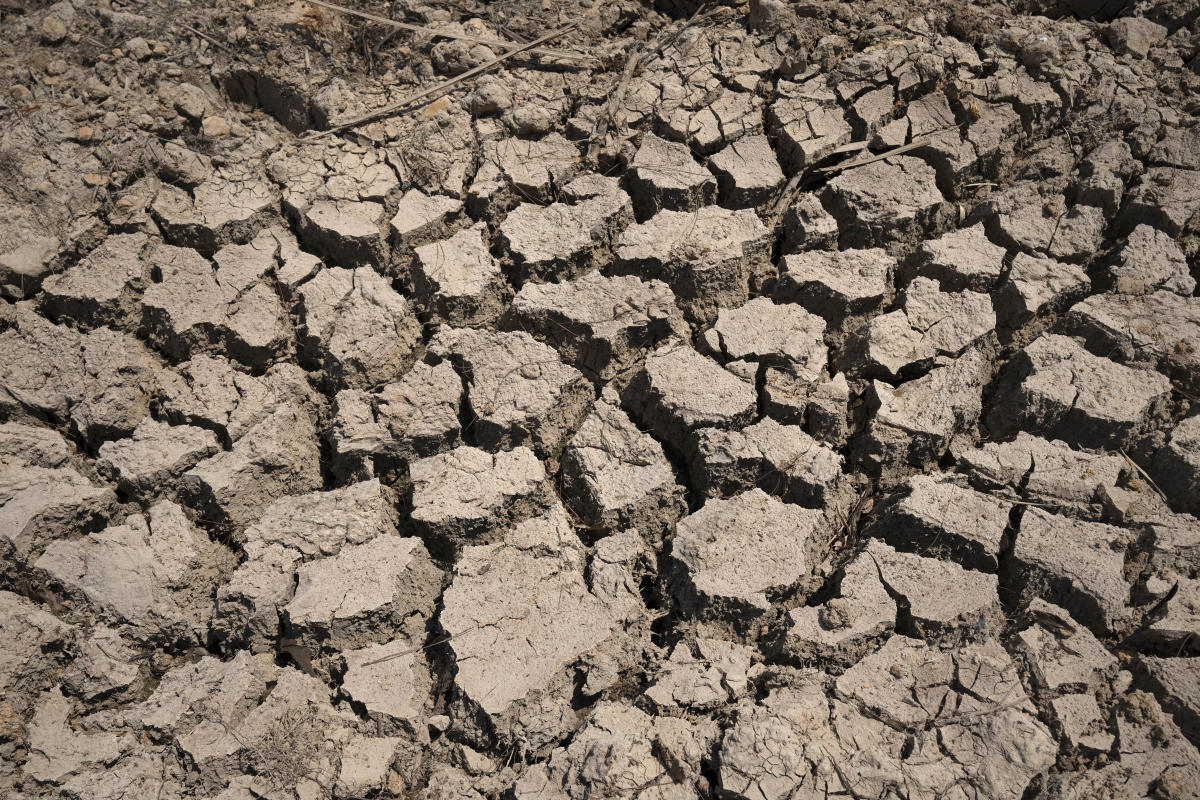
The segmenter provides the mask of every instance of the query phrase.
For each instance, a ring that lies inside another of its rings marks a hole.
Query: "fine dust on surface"
[[[565,800],[1088,799],[1200,797],[1200,29],[1200,9],[1185,0],[910,2],[612,0],[349,3],[375,20],[300,1],[0,0],[0,795],[17,800],[319,800]],[[571,24],[546,42],[378,121],[350,124]]]

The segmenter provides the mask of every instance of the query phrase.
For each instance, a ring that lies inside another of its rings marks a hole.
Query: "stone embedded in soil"
[[[410,639],[402,636],[384,643],[371,645],[343,653],[346,665],[346,672],[341,687],[351,699],[365,709],[368,719],[385,728],[398,728],[407,733],[416,734],[420,731],[427,716],[427,700],[432,687],[432,680],[419,639]]]
[[[618,239],[614,269],[617,274],[634,274],[640,277],[659,279],[671,286],[679,304],[689,316],[700,322],[712,321],[719,309],[740,306],[748,300],[751,284],[769,277],[775,271],[770,262],[770,234],[754,212],[748,209],[734,211],[716,206],[705,206],[693,212],[661,211],[643,223],[626,229]]]
[[[878,536],[900,550],[942,554],[969,569],[993,572],[998,571],[1000,554],[1004,546],[1011,505],[989,495],[956,485],[935,475],[920,475],[906,481],[902,488],[908,492],[871,531],[872,535]]]
[[[131,515],[123,523],[83,537],[52,542],[33,565],[36,573],[44,575],[55,591],[70,599],[87,603],[102,620],[125,630],[147,645],[169,646],[201,642],[206,639],[216,585],[233,567],[233,554],[211,540],[187,518],[180,507],[167,501],[151,507],[147,515]]]
[[[988,491],[999,491],[1013,497],[1019,497],[1054,508],[1078,512],[1089,504],[1099,502],[1104,491],[1117,486],[1127,468],[1126,462],[1119,456],[1096,454],[1073,449],[1063,442],[1046,440],[1022,431],[1011,441],[985,443],[974,449],[962,449],[955,453],[959,465],[979,488]]]
[[[573,204],[558,202],[545,206],[532,203],[522,203],[509,213],[499,227],[498,239],[503,250],[512,261],[518,278],[523,281],[548,281],[569,279],[605,265],[616,237],[634,220],[629,196],[618,188],[581,198]]]
[[[557,740],[580,724],[571,707],[576,670],[590,659],[610,659],[619,670],[630,666],[643,648],[645,609],[630,576],[631,565],[614,565],[627,583],[615,595],[602,590],[596,579],[586,581],[584,551],[560,508],[519,524],[507,542],[465,548],[444,596],[439,621],[448,638],[457,665],[452,684],[459,699],[460,725],[469,731],[482,722],[485,731],[505,742],[519,741],[533,750]]]
[[[43,281],[39,307],[54,321],[71,321],[85,329],[105,326],[128,330],[136,327],[141,319],[139,296],[149,283],[149,267],[140,256],[150,240],[143,232],[110,236],[78,263],[61,273],[50,276]]]
[[[531,450],[521,447],[493,454],[474,447],[464,446],[448,452],[416,461],[409,466],[413,487],[411,517],[418,532],[424,537],[435,539],[437,544],[483,542],[498,539],[506,526],[539,513],[549,504],[552,492],[542,464]]]
[[[831,533],[821,512],[781,502],[756,488],[729,499],[710,499],[700,510],[677,522],[671,556],[678,572],[674,588],[683,613],[740,632],[750,631],[775,602],[794,593],[802,596],[816,588],[815,572],[826,554]]]
[[[828,599],[819,606],[800,606],[787,612],[780,644],[781,652],[788,658],[804,663],[824,663],[845,669],[867,654],[893,631],[896,620],[896,604],[880,578],[880,569],[866,552],[855,556],[841,571],[838,595]]]
[[[615,397],[607,394],[600,399],[563,451],[561,480],[568,507],[589,527],[609,532],[635,528],[645,536],[656,539],[687,511],[684,487],[679,484],[660,444],[650,435],[641,431],[618,405]]]
[[[201,462],[183,474],[180,480],[182,497],[210,523],[238,527],[253,523],[270,503],[285,495],[311,491],[321,486],[320,457],[316,430],[308,412],[292,406],[281,406],[253,426],[227,451],[221,452]]]
[[[862,250],[814,251],[785,256],[779,268],[779,299],[798,302],[808,310],[834,324],[845,317],[868,312],[879,306],[890,293],[890,279],[896,269],[896,260],[880,248]]]
[[[501,312],[511,292],[499,266],[489,252],[485,238],[487,226],[477,225],[461,231],[447,239],[416,247],[412,269],[412,281],[416,295],[437,318],[456,326],[481,325],[494,321]]]
[[[1150,687],[1154,690],[1164,709],[1172,715],[1183,733],[1194,745],[1200,740],[1200,658],[1162,658],[1151,656],[1139,656],[1139,667]]]
[[[1119,246],[1113,257],[1113,263],[1105,271],[1105,283],[1115,291],[1125,294],[1147,294],[1162,289],[1189,298],[1196,289],[1196,280],[1191,275],[1185,255],[1171,236],[1147,225],[1137,225]]]
[[[638,218],[644,220],[665,209],[682,212],[693,211],[716,201],[717,183],[712,174],[696,161],[687,145],[664,140],[647,132],[634,156],[628,176],[628,189]]]
[[[809,250],[824,250],[835,249],[838,241],[838,227],[836,219],[822,206],[818,197],[814,194],[802,194],[786,211],[783,219],[784,233],[783,253],[794,253]]]
[[[659,280],[645,281],[631,275],[610,277],[593,272],[570,281],[546,284],[528,283],[517,294],[504,322],[507,328],[523,330],[556,347],[566,360],[590,378],[606,381],[639,362],[649,349],[670,336],[683,334],[685,325],[670,288]]]
[[[235,441],[276,410],[288,406],[303,407],[314,403],[316,398],[303,370],[292,364],[279,364],[259,378],[234,368],[227,360],[200,355],[180,365],[174,370],[164,370],[159,375],[159,386],[154,402],[167,421],[174,425],[191,425],[213,430],[224,440]]]
[[[344,390],[336,395],[333,402],[331,427],[326,437],[332,449],[332,470],[342,481],[353,477],[368,478],[419,458],[434,455],[457,446],[461,440],[460,408],[463,392],[462,379],[448,362],[434,366],[419,362],[398,382],[387,384],[371,394],[357,390]]]
[[[910,553],[899,552],[876,539],[869,541],[864,552],[872,558],[889,593],[903,604],[905,617],[912,634],[932,643],[960,641],[965,638],[980,640],[1003,627],[997,575],[970,570],[953,563]]]
[[[1077,266],[1042,257],[1019,253],[1013,261],[1011,269],[1005,281],[996,292],[994,301],[997,315],[1001,323],[1010,328],[1015,328],[1049,312],[1063,308],[1068,304],[1084,295],[1090,287],[1090,282],[1085,272]]]
[[[151,205],[151,210],[169,244],[195,248],[209,254],[226,244],[247,242],[262,228],[278,218],[279,199],[275,187],[255,170],[237,165],[216,171],[189,192],[167,183],[160,188]]]
[[[828,355],[824,341],[825,321],[797,304],[776,304],[766,297],[758,297],[737,308],[722,310],[713,326],[703,333],[704,345],[730,368],[753,377],[760,363],[784,366],[801,373],[819,375],[826,366]]]
[[[698,638],[693,647],[684,642],[677,643],[668,658],[658,670],[653,681],[644,693],[659,709],[689,709],[700,711],[715,709],[744,695],[750,687],[749,676],[754,649],[718,639]]]
[[[1006,253],[1004,249],[993,244],[988,240],[982,222],[968,227],[947,233],[938,238],[924,241],[917,250],[917,274],[938,281],[943,291],[953,292],[960,291],[990,292],[998,284],[1003,270]]]
[[[762,205],[772,200],[775,193],[784,182],[785,178],[769,141],[766,136],[748,136],[740,139],[709,158],[709,168],[717,178],[719,199],[724,206],[732,208],[751,208]]]
[[[487,450],[526,446],[531,447],[544,457],[556,457],[566,439],[578,426],[589,411],[594,395],[593,387],[578,370],[563,363],[554,349],[523,332],[494,332],[443,327],[429,344],[429,354],[452,362],[462,375],[467,388],[466,402],[476,443]]]
[[[301,356],[310,368],[322,370],[326,383],[335,388],[363,388],[395,380],[413,363],[420,340],[421,326],[408,300],[399,294],[369,266],[352,270],[340,268],[325,269],[299,288],[301,312],[304,323],[304,334],[301,340]]]
[[[1166,494],[1172,505],[1178,510],[1200,516],[1200,416],[1192,416],[1182,421],[1171,431],[1168,441],[1154,455],[1150,470],[1156,483]]]
[[[810,507],[831,510],[846,504],[847,485],[842,470],[843,458],[832,449],[814,440],[798,426],[781,424],[768,418],[740,430],[730,431],[717,428],[702,428],[695,433],[689,463],[695,487],[709,497],[727,497],[757,487],[788,502]]]
[[[768,109],[767,116],[770,132],[778,144],[781,159],[789,174],[808,169],[837,147],[850,141],[852,129],[838,104],[837,96],[827,88],[822,79],[814,79],[799,84],[781,80],[778,88],[779,98]]]
[[[216,267],[193,250],[163,245],[153,250],[149,257],[161,280],[149,286],[143,296],[143,321],[151,342],[173,359],[184,360],[203,352],[224,354],[252,368],[260,368],[292,352],[294,337],[290,320],[278,296],[267,281],[268,273],[274,269],[278,243],[267,233],[247,245],[231,245],[218,252]]]
[[[1125,363],[1150,365],[1170,376],[1187,392],[1200,391],[1200,298],[1181,296],[1164,290],[1142,296],[1110,295],[1095,295],[1074,305],[1063,318],[1063,329],[1071,335],[1082,336],[1086,347],[1094,353]]]
[[[115,479],[122,491],[132,496],[152,495],[156,490],[168,489],[178,476],[202,460],[217,453],[220,449],[217,437],[212,431],[190,426],[172,426],[146,417],[128,438],[102,444],[98,452],[98,468]]]
[[[1133,369],[1087,352],[1075,340],[1059,335],[1044,335],[1015,356],[1010,365],[1011,369],[992,406],[986,421],[993,433],[1002,435],[1021,429],[1034,430],[1078,446],[1119,448],[1129,446],[1164,408],[1171,391],[1170,381],[1163,375],[1145,369]]]
[[[341,548],[336,555],[307,562],[298,568],[296,588],[292,599],[283,609],[283,629],[314,652],[327,648],[340,651],[391,641],[399,632],[411,639],[423,634],[426,620],[431,613],[441,584],[440,574],[418,538],[381,535],[361,544],[351,544]]]
[[[830,180],[822,195],[822,202],[839,221],[841,246],[863,248],[913,241],[944,225],[950,216],[950,207],[938,188],[935,171],[920,159],[908,156],[895,157],[846,171]]]
[[[945,453],[954,434],[975,426],[981,412],[981,397],[984,379],[985,359],[976,351],[972,350],[947,365],[936,368],[926,375],[895,388],[876,380],[869,389],[867,399],[875,414],[868,426],[863,464],[877,475],[887,476],[937,460]]]
[[[640,422],[661,439],[679,451],[685,451],[690,434],[696,429],[706,427],[732,429],[747,425],[754,417],[757,401],[754,385],[736,376],[683,342],[674,341],[664,345],[648,356],[644,365],[622,395],[622,400]]]
[[[1016,534],[1012,557],[1020,590],[1058,604],[1070,611],[1073,617],[1099,635],[1120,631],[1129,617],[1130,588],[1124,577],[1124,552],[1129,543],[1130,534],[1125,530],[1100,523],[1084,522],[1053,514],[1031,507],[1025,511]]]

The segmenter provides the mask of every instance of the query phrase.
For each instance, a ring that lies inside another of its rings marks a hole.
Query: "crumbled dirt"
[[[1200,39],[1200,10],[1184,0],[841,2],[825,0],[352,1],[344,14],[323,1],[0,0],[0,795],[18,800],[703,799],[1200,797]]]

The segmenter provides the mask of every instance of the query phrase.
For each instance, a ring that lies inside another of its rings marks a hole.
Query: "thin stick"
[[[1169,503],[1167,496],[1158,486],[1146,471],[1139,465],[1126,453],[1123,448],[1119,451],[1129,464],[1133,466],[1137,471],[1148,483],[1155,491],[1159,495],[1163,501]]]
[[[577,26],[578,22],[572,22],[525,45],[513,49],[483,64],[427,89],[419,91],[401,101],[316,133],[301,138],[301,141],[311,141],[394,115],[407,107],[436,94],[440,94],[458,84],[497,66],[513,56],[536,48],[536,46],[560,36]]]
[[[423,26],[399,21],[320,0],[304,0],[306,3],[411,32],[424,34],[431,37],[451,39],[504,47],[511,47],[513,43],[490,38],[447,32]],[[543,48],[534,48],[531,53],[550,57],[580,60],[592,60],[589,56],[583,54],[559,51]]]
[[[397,653],[387,655],[379,658],[364,662],[358,666],[363,667],[371,666],[401,658],[442,645],[456,638],[455,635],[450,635],[426,645],[416,647]],[[481,624],[477,624],[462,631],[458,636],[463,635],[481,627]]]
[[[229,47],[215,38],[189,25],[182,25],[182,27],[186,29],[224,51],[229,52]]]
[[[819,168],[814,171],[819,172],[830,172],[851,169],[856,167],[863,166],[925,146],[931,142],[931,138],[925,137],[868,158],[848,163]]]

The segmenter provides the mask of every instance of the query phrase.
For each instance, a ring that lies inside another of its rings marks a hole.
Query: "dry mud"
[[[1200,9],[1185,0],[935,3],[756,0],[703,7],[684,1],[372,3],[375,22],[296,1],[0,0],[0,796],[17,799],[374,798],[579,799],[1200,798],[1200,81]],[[487,72],[369,123],[341,127],[569,23],[575,27]]]

